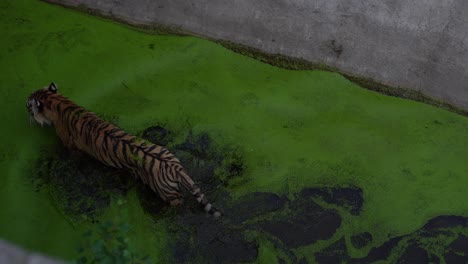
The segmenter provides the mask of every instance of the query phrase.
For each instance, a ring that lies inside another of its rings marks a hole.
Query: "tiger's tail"
[[[220,217],[222,215],[221,211],[216,208],[212,205],[201,191],[199,187],[194,182],[190,177],[185,171],[180,171],[182,172],[179,172],[181,182],[184,187],[193,195],[200,205],[204,210],[206,212],[212,215],[216,218]]]

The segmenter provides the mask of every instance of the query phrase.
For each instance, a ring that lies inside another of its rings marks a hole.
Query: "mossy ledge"
[[[238,53],[277,67],[292,70],[319,70],[339,73],[352,82],[355,83],[364,88],[390,96],[413,100],[424,103],[444,109],[464,116],[468,116],[468,111],[438,99],[426,95],[419,91],[415,91],[407,88],[399,87],[394,87],[377,81],[370,78],[367,78],[350,74],[333,67],[327,65],[310,62],[300,58],[296,58],[280,54],[272,54],[264,52],[258,49],[235,43],[229,41],[219,40],[212,40],[226,48]]]
[[[106,20],[110,20],[126,26],[134,30],[145,33],[150,34],[166,35],[185,36],[193,36],[204,37],[193,33],[192,32],[186,31],[179,27],[175,26],[168,26],[155,23],[150,25],[136,22],[128,21],[121,17],[117,16],[111,12],[109,13],[105,13],[101,10],[88,7],[83,4],[78,4],[77,6],[73,6],[51,0],[41,0],[44,2],[80,12],[86,13],[90,15],[102,18]]]
[[[291,70],[319,70],[339,73],[352,82],[366,89],[390,96],[402,98],[417,101],[450,111],[468,117],[468,111],[459,107],[411,89],[403,87],[397,87],[382,83],[373,79],[355,75],[343,71],[337,68],[322,64],[312,62],[299,58],[278,54],[268,53],[255,48],[225,40],[217,39],[209,37],[189,31],[177,26],[170,26],[153,23],[149,25],[136,22],[128,21],[111,13],[105,13],[101,10],[90,8],[82,4],[75,6],[68,5],[49,0],[41,0],[43,1],[52,4],[75,10],[75,11],[87,13],[91,15],[111,20],[124,25],[132,29],[149,34],[184,36],[194,36],[209,40],[219,44],[226,48],[235,52],[274,66]]]

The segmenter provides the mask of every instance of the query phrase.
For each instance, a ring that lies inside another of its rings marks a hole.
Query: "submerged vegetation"
[[[145,264],[154,263],[149,256],[141,256],[130,249],[129,244],[128,232],[132,229],[132,225],[125,223],[118,217],[113,220],[108,220],[101,223],[96,223],[95,228],[87,231],[83,234],[85,243],[78,248],[79,258],[74,262],[77,264],[98,263],[121,264]],[[127,201],[122,197],[115,196],[117,207],[123,206]]]

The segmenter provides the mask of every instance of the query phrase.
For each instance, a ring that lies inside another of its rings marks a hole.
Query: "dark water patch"
[[[354,247],[358,249],[360,249],[368,245],[373,240],[372,235],[368,232],[364,232],[359,234],[351,236],[351,242]]]
[[[465,256],[459,255],[453,252],[449,252],[444,255],[444,259],[446,264],[464,264],[468,263],[468,256]]]
[[[408,246],[400,257],[398,261],[398,263],[403,264],[423,264],[430,263],[429,255],[427,251],[416,244],[412,244]]]
[[[439,258],[440,257],[434,254],[430,254],[429,261],[429,263],[434,264],[439,264],[441,263],[441,259]]]
[[[251,194],[251,196],[241,197],[240,208],[246,208],[245,212],[236,214],[236,219],[243,221],[257,217],[257,216],[278,211],[278,214],[274,213],[270,220],[261,220],[253,226],[268,233],[275,237],[279,240],[281,245],[277,246],[283,252],[290,252],[295,262],[299,261],[291,250],[299,247],[309,245],[321,240],[330,239],[341,225],[341,217],[336,210],[323,208],[313,200],[319,198],[326,202],[341,206],[349,209],[359,211],[362,205],[362,191],[357,188],[353,189],[331,188],[309,188],[303,190],[294,200],[290,201],[286,198],[279,197],[273,194],[261,193]],[[323,262],[327,260],[338,259],[348,259],[346,251],[346,245],[344,243],[330,247],[328,251],[316,256]],[[244,212],[234,207],[235,212]],[[257,209],[259,206],[266,209]],[[269,205],[262,205],[265,203]]]
[[[177,239],[173,242],[174,258],[175,262],[180,263],[192,262],[197,263],[227,263],[250,262],[255,261],[258,255],[258,243],[254,241],[245,240],[242,230],[232,227],[227,227],[221,220],[216,220],[210,216],[191,215],[187,214],[180,217],[176,217],[175,225],[171,228],[176,234]]]
[[[291,212],[285,217],[276,220],[263,222],[259,224],[259,228],[267,232],[280,239],[285,246],[289,248],[295,248],[311,244],[319,240],[324,240],[332,237],[341,224],[341,216],[334,210],[325,209],[312,201],[296,201],[296,200],[291,203]]]
[[[468,227],[468,218],[460,216],[438,216],[428,221],[422,228],[407,235],[393,238],[387,241],[381,246],[372,248],[366,257],[358,259],[351,259],[349,263],[371,263],[382,260],[387,260],[394,250],[398,255],[395,256],[398,263],[441,263],[437,252],[447,252],[444,256],[446,263],[468,263],[468,238],[459,232],[461,227],[463,229]],[[397,251],[394,249],[399,248]]]
[[[84,216],[93,220],[102,210],[110,205],[111,196],[116,195],[125,195],[133,185],[131,178],[128,173],[105,166],[93,158],[80,152],[72,152],[66,149],[61,149],[52,155],[45,155],[38,161],[37,170],[34,179],[38,192],[43,190],[49,192],[55,204],[67,215],[73,219],[77,220]]]
[[[347,253],[347,251],[346,242],[344,237],[343,237],[337,241],[321,251],[321,252],[315,254],[315,258],[316,262],[320,264],[322,263],[326,264],[331,263],[345,263],[348,261],[349,257]]]
[[[314,201],[315,197],[304,195],[291,200],[273,193],[256,192],[239,197],[235,201],[225,192],[221,192],[223,199],[218,199],[226,212],[220,219],[215,220],[210,216],[192,210],[177,214],[168,230],[175,238],[172,245],[175,262],[219,263],[248,262],[255,261],[258,255],[258,236],[268,239],[273,245],[278,259],[290,263],[296,263],[301,262],[294,253],[296,248],[312,244],[320,240],[331,239],[341,224],[341,218],[336,210],[324,208]],[[320,264],[329,261],[346,261],[351,258],[347,255],[346,241],[342,238],[321,252],[317,253],[316,257]],[[302,259],[306,263],[311,260]]]
[[[273,247],[272,253],[273,252],[275,252],[277,257],[278,261],[281,259],[287,263],[299,263],[300,261],[295,254],[294,250],[296,249],[292,248],[289,248],[284,245],[280,240],[271,236],[267,238],[269,239],[269,241]],[[254,225],[247,226],[252,230],[258,231],[258,227]]]
[[[202,227],[198,228],[197,233],[198,234],[195,240],[198,246],[199,251],[209,263],[218,263],[222,262],[226,263],[239,262],[252,262],[258,257],[258,243],[246,241],[238,231],[223,228],[210,226],[211,227]],[[216,232],[215,236],[212,232]]]
[[[301,191],[300,196],[306,199],[310,197],[319,198],[330,204],[334,204],[345,208],[349,210],[352,215],[359,215],[361,211],[364,202],[362,189],[357,187],[347,187],[341,188],[337,187],[325,188],[307,188]]]
[[[256,260],[258,256],[258,248],[257,233],[260,228],[278,238],[270,241],[273,245],[280,259],[289,263],[297,263],[298,259],[292,250],[297,246],[290,240],[304,239],[304,244],[308,244],[311,234],[320,238],[325,238],[322,232],[316,231],[324,226],[320,226],[311,228],[316,220],[312,219],[304,210],[318,216],[324,225],[329,225],[331,221],[318,211],[322,210],[329,211],[316,204],[312,205],[304,201],[305,204],[294,203],[284,197],[271,193],[254,193],[243,196],[234,201],[225,192],[221,204],[227,212],[221,218],[216,220],[210,216],[201,214],[195,211],[187,211],[176,215],[169,230],[175,239],[172,243],[174,262],[181,263],[191,262],[196,263],[228,263],[251,262]],[[297,207],[286,215],[282,212],[291,207],[293,203],[303,207],[300,211]],[[295,233],[291,230],[302,226],[309,232],[304,235],[302,230]],[[275,225],[281,222],[281,218],[289,222],[279,228]],[[265,220],[265,216],[274,216],[276,220]],[[289,232],[289,236],[286,240],[280,235]],[[246,225],[243,220],[250,220],[254,222]],[[261,227],[272,228],[268,231]],[[294,223],[291,229],[290,223]],[[335,233],[335,227],[331,233]],[[252,236],[252,232],[257,235]],[[302,234],[299,238],[297,234]]]
[[[235,224],[239,224],[247,220],[263,215],[273,212],[277,211],[283,208],[289,200],[285,197],[277,195],[273,193],[255,192],[256,193],[251,193],[241,197],[234,202],[229,208],[228,216],[230,221]]]
[[[456,252],[468,256],[468,237],[467,237],[463,235],[459,235],[457,239],[452,242],[448,247],[448,250]]]
[[[439,216],[432,219],[426,224],[424,225],[423,230],[429,232],[430,235],[431,233],[435,234],[443,229],[458,227],[468,227],[468,218],[460,216]]]
[[[352,259],[351,258],[350,263],[373,263],[377,261],[384,260],[385,260],[389,257],[393,250],[403,238],[403,236],[399,236],[401,237],[396,237],[391,239],[380,246],[378,247],[372,248],[368,255],[366,257],[358,259]]]

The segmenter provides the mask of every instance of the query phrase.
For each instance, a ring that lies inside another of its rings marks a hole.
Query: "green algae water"
[[[351,214],[345,210],[324,204],[325,208],[338,211],[342,219],[338,229],[329,237],[308,245],[300,245],[285,253],[267,231],[251,228],[245,235],[259,247],[255,262],[270,263],[283,259],[290,263],[302,258],[312,263],[316,254],[342,238],[348,255],[359,259],[392,238],[412,234],[430,220],[440,215],[468,216],[465,190],[468,183],[468,167],[465,160],[468,155],[468,120],[464,117],[423,104],[382,95],[361,88],[335,73],[316,71],[293,71],[281,69],[232,52],[214,43],[199,38],[162,35],[148,35],[108,21],[37,1],[17,0],[0,2],[0,49],[2,124],[0,139],[0,202],[0,237],[29,249],[69,260],[79,257],[77,248],[83,241],[82,233],[94,226],[92,222],[72,222],[51,199],[48,192],[38,191],[31,179],[40,156],[61,145],[53,129],[30,125],[25,105],[26,99],[31,92],[54,81],[58,84],[59,92],[91,111],[116,118],[121,129],[139,135],[149,126],[162,125],[178,132],[174,141],[181,142],[190,131],[195,135],[206,133],[218,145],[236,146],[242,156],[244,169],[241,176],[228,179],[225,189],[233,201],[251,193],[271,193],[293,201],[304,188],[341,187],[357,186],[362,190],[363,204],[360,214]],[[138,201],[134,188],[126,196],[127,203],[120,210],[114,202],[99,216],[101,220],[119,218],[134,226],[128,236],[133,250],[150,255],[153,260],[164,262],[172,259],[170,248],[172,233],[166,228],[175,216],[154,218],[145,213]],[[351,236],[365,232],[372,234],[372,241],[360,249],[353,246]],[[393,256],[404,249],[394,248]],[[439,257],[445,253],[434,250]]]

